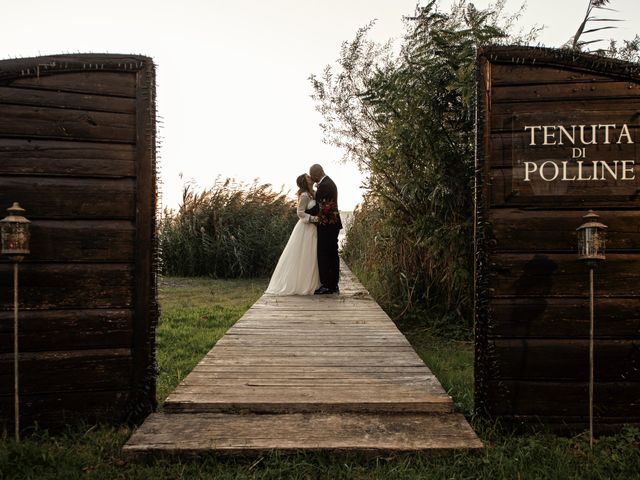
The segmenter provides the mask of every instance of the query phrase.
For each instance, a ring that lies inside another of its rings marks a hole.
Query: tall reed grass
[[[401,215],[375,197],[366,196],[364,201],[355,211],[342,248],[342,255],[354,273],[358,276],[380,305],[396,320],[414,320],[432,332],[451,338],[466,339],[471,336],[470,307],[472,276],[469,267],[470,248],[465,238],[471,236],[471,219],[439,224],[433,216],[419,210],[419,206],[413,207],[422,217],[403,221]]]
[[[295,202],[289,199],[283,191],[274,192],[270,184],[252,184],[238,183],[231,179],[222,180],[218,177],[211,188],[196,193],[192,184],[186,184],[183,189],[182,201],[177,211],[164,209],[159,226],[159,237],[163,274],[180,276],[212,276],[216,278],[234,278],[263,277],[271,274],[297,220],[295,212]]]

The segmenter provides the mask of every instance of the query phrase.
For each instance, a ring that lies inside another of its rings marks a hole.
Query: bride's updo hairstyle
[[[296,178],[296,183],[299,188],[297,194],[298,198],[303,192],[306,192],[313,196],[309,189],[306,178],[306,174],[303,174]]]

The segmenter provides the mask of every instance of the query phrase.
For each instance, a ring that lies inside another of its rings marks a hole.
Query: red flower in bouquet
[[[338,220],[339,212],[337,207],[336,202],[330,201],[321,201],[320,211],[318,217],[318,224],[323,225],[329,225],[336,224]]]

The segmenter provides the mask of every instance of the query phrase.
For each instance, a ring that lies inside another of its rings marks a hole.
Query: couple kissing
[[[298,201],[297,208],[298,220],[280,257],[265,293],[273,295],[317,295],[338,293],[339,271],[338,237],[342,224],[338,207],[338,192],[335,183],[325,173],[321,165],[315,164],[309,168],[309,173],[298,176],[296,180]]]

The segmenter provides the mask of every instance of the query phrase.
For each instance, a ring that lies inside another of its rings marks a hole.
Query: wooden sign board
[[[26,427],[36,421],[42,426],[57,426],[75,418],[138,419],[155,408],[155,327],[157,320],[155,261],[156,166],[155,161],[155,68],[150,57],[93,54],[43,57],[0,61],[0,218],[14,201],[19,202],[32,222],[31,253],[20,266],[20,367],[21,425]],[[13,423],[13,327],[11,266],[6,258],[0,259],[0,422]]]
[[[482,414],[516,420],[541,420],[546,423],[582,427],[588,419],[589,341],[589,280],[587,268],[577,260],[577,237],[575,231],[589,209],[594,209],[608,227],[607,260],[596,271],[595,420],[600,427],[640,421],[640,66],[595,56],[560,50],[517,47],[492,47],[481,49],[478,58],[478,114],[475,235],[476,408]]]

